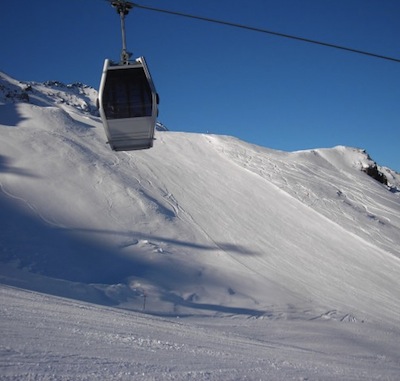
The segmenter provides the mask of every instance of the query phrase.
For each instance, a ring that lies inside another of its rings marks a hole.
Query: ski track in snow
[[[380,200],[381,196],[371,192],[369,194],[360,187],[360,178],[364,177],[363,182],[367,191],[371,186],[372,180],[357,170],[356,176],[339,169],[319,154],[316,149],[308,154],[316,156],[320,159],[315,165],[307,159],[307,165],[300,163],[290,164],[289,160],[278,160],[278,166],[276,158],[268,158],[275,153],[266,155],[254,149],[254,153],[249,155],[251,148],[238,155],[236,149],[240,152],[241,148],[233,145],[229,151],[224,148],[220,148],[221,152],[234,160],[240,166],[270,181],[281,189],[333,221],[350,228],[361,237],[387,250],[400,257],[400,252],[397,247],[393,251],[393,240],[390,233],[384,236],[379,233],[383,225],[387,229],[391,229],[394,236],[398,237],[400,226],[398,199],[396,203],[392,198],[386,197]],[[368,229],[363,229],[363,223],[359,223],[361,218],[380,224],[375,228],[369,224]],[[313,180],[315,174],[320,175]],[[377,203],[376,198],[382,202]],[[375,213],[385,214],[380,216]]]

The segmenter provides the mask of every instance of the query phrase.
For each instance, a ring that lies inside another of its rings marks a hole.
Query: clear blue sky
[[[229,135],[270,148],[288,151],[344,145],[365,148],[378,163],[400,172],[400,63],[392,62],[282,38],[134,8],[126,19],[128,50],[146,57],[161,99],[159,120],[173,131],[204,132]],[[114,9],[104,0],[20,0],[2,2],[0,6],[1,70],[20,80],[44,81],[54,79],[67,83],[82,82],[98,88],[104,58],[119,59],[121,47],[120,20]],[[139,4],[229,21],[400,58],[400,0],[392,0],[136,0]]]

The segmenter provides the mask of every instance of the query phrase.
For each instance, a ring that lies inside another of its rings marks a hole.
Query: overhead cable
[[[168,14],[178,16],[214,23],[237,28],[268,34],[286,38],[309,43],[318,45],[337,49],[355,53],[377,58],[396,62],[400,62],[400,59],[360,50],[338,45],[324,42],[301,37],[291,35],[272,31],[265,29],[241,24],[220,20],[174,11],[147,6],[142,5],[135,3],[130,3],[135,7],[146,10]]]

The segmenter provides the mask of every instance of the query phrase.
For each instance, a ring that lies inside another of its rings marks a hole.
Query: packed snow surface
[[[66,85],[58,82],[22,83],[0,73],[0,320],[0,380],[96,380],[100,379],[127,380],[277,380],[398,379],[400,374],[400,174],[378,165],[361,149],[342,146],[289,153],[258,147],[228,136],[157,131],[154,146],[151,150],[115,153],[109,149],[95,105],[96,91],[82,84]],[[365,173],[374,166],[387,181],[380,183]]]

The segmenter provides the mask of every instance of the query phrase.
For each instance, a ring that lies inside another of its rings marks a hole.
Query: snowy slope
[[[39,83],[21,83],[1,73],[0,80],[0,249],[0,278],[1,284],[84,301],[166,316],[229,316],[258,317],[275,322],[281,331],[283,322],[297,321],[292,330],[300,329],[299,322],[332,321],[333,325],[342,322],[367,323],[386,331],[398,326],[400,313],[400,175],[387,168],[377,167],[387,180],[387,186],[366,175],[365,170],[376,165],[364,150],[346,147],[287,153],[251,145],[231,137],[157,131],[154,147],[149,151],[115,153],[108,148],[95,105],[96,91],[81,84],[66,86],[57,82]],[[3,286],[3,298],[13,319],[24,307],[21,301],[16,308],[9,300],[24,300],[23,292]],[[95,321],[102,321],[101,313],[111,313],[118,320],[118,312],[98,308]],[[49,310],[59,302],[49,297],[45,305]],[[50,313],[50,326],[57,326],[59,317]],[[72,316],[78,311],[72,302],[66,302]],[[28,294],[32,303],[37,303],[37,294]],[[393,374],[386,360],[387,378]],[[3,324],[12,332],[3,313]],[[183,343],[187,345],[192,339],[185,336]],[[235,379],[233,372],[226,379]],[[199,340],[209,340],[200,334]]]
[[[395,288],[398,276],[400,212],[399,193],[392,192],[359,170],[371,160],[363,151],[343,147],[307,152],[284,153],[253,146],[229,137],[176,133],[158,133],[154,150],[115,154],[105,145],[103,132],[94,111],[95,90],[80,85],[66,86],[56,82],[46,84],[29,84],[30,102],[5,103],[1,152],[4,161],[1,185],[6,206],[30,214],[29,227],[36,232],[25,247],[19,237],[17,246],[11,242],[7,245],[7,259],[19,262],[19,267],[30,267],[33,273],[70,281],[123,286],[123,295],[135,291],[138,283],[162,305],[162,301],[171,303],[171,312],[176,313],[185,307],[232,312],[245,306],[252,313],[260,314],[278,304],[278,310],[294,303],[308,309],[309,302],[350,315],[364,314],[388,316],[388,312],[399,313]],[[7,238],[22,233],[8,230],[2,229]]]
[[[211,381],[258,380],[397,380],[399,373],[399,332],[371,324],[351,324],[331,320],[327,321],[281,320],[256,319],[206,318],[167,319],[54,297],[1,286],[0,295],[2,303],[0,326],[4,334],[0,336],[0,379],[5,380],[141,380],[206,380]]]

